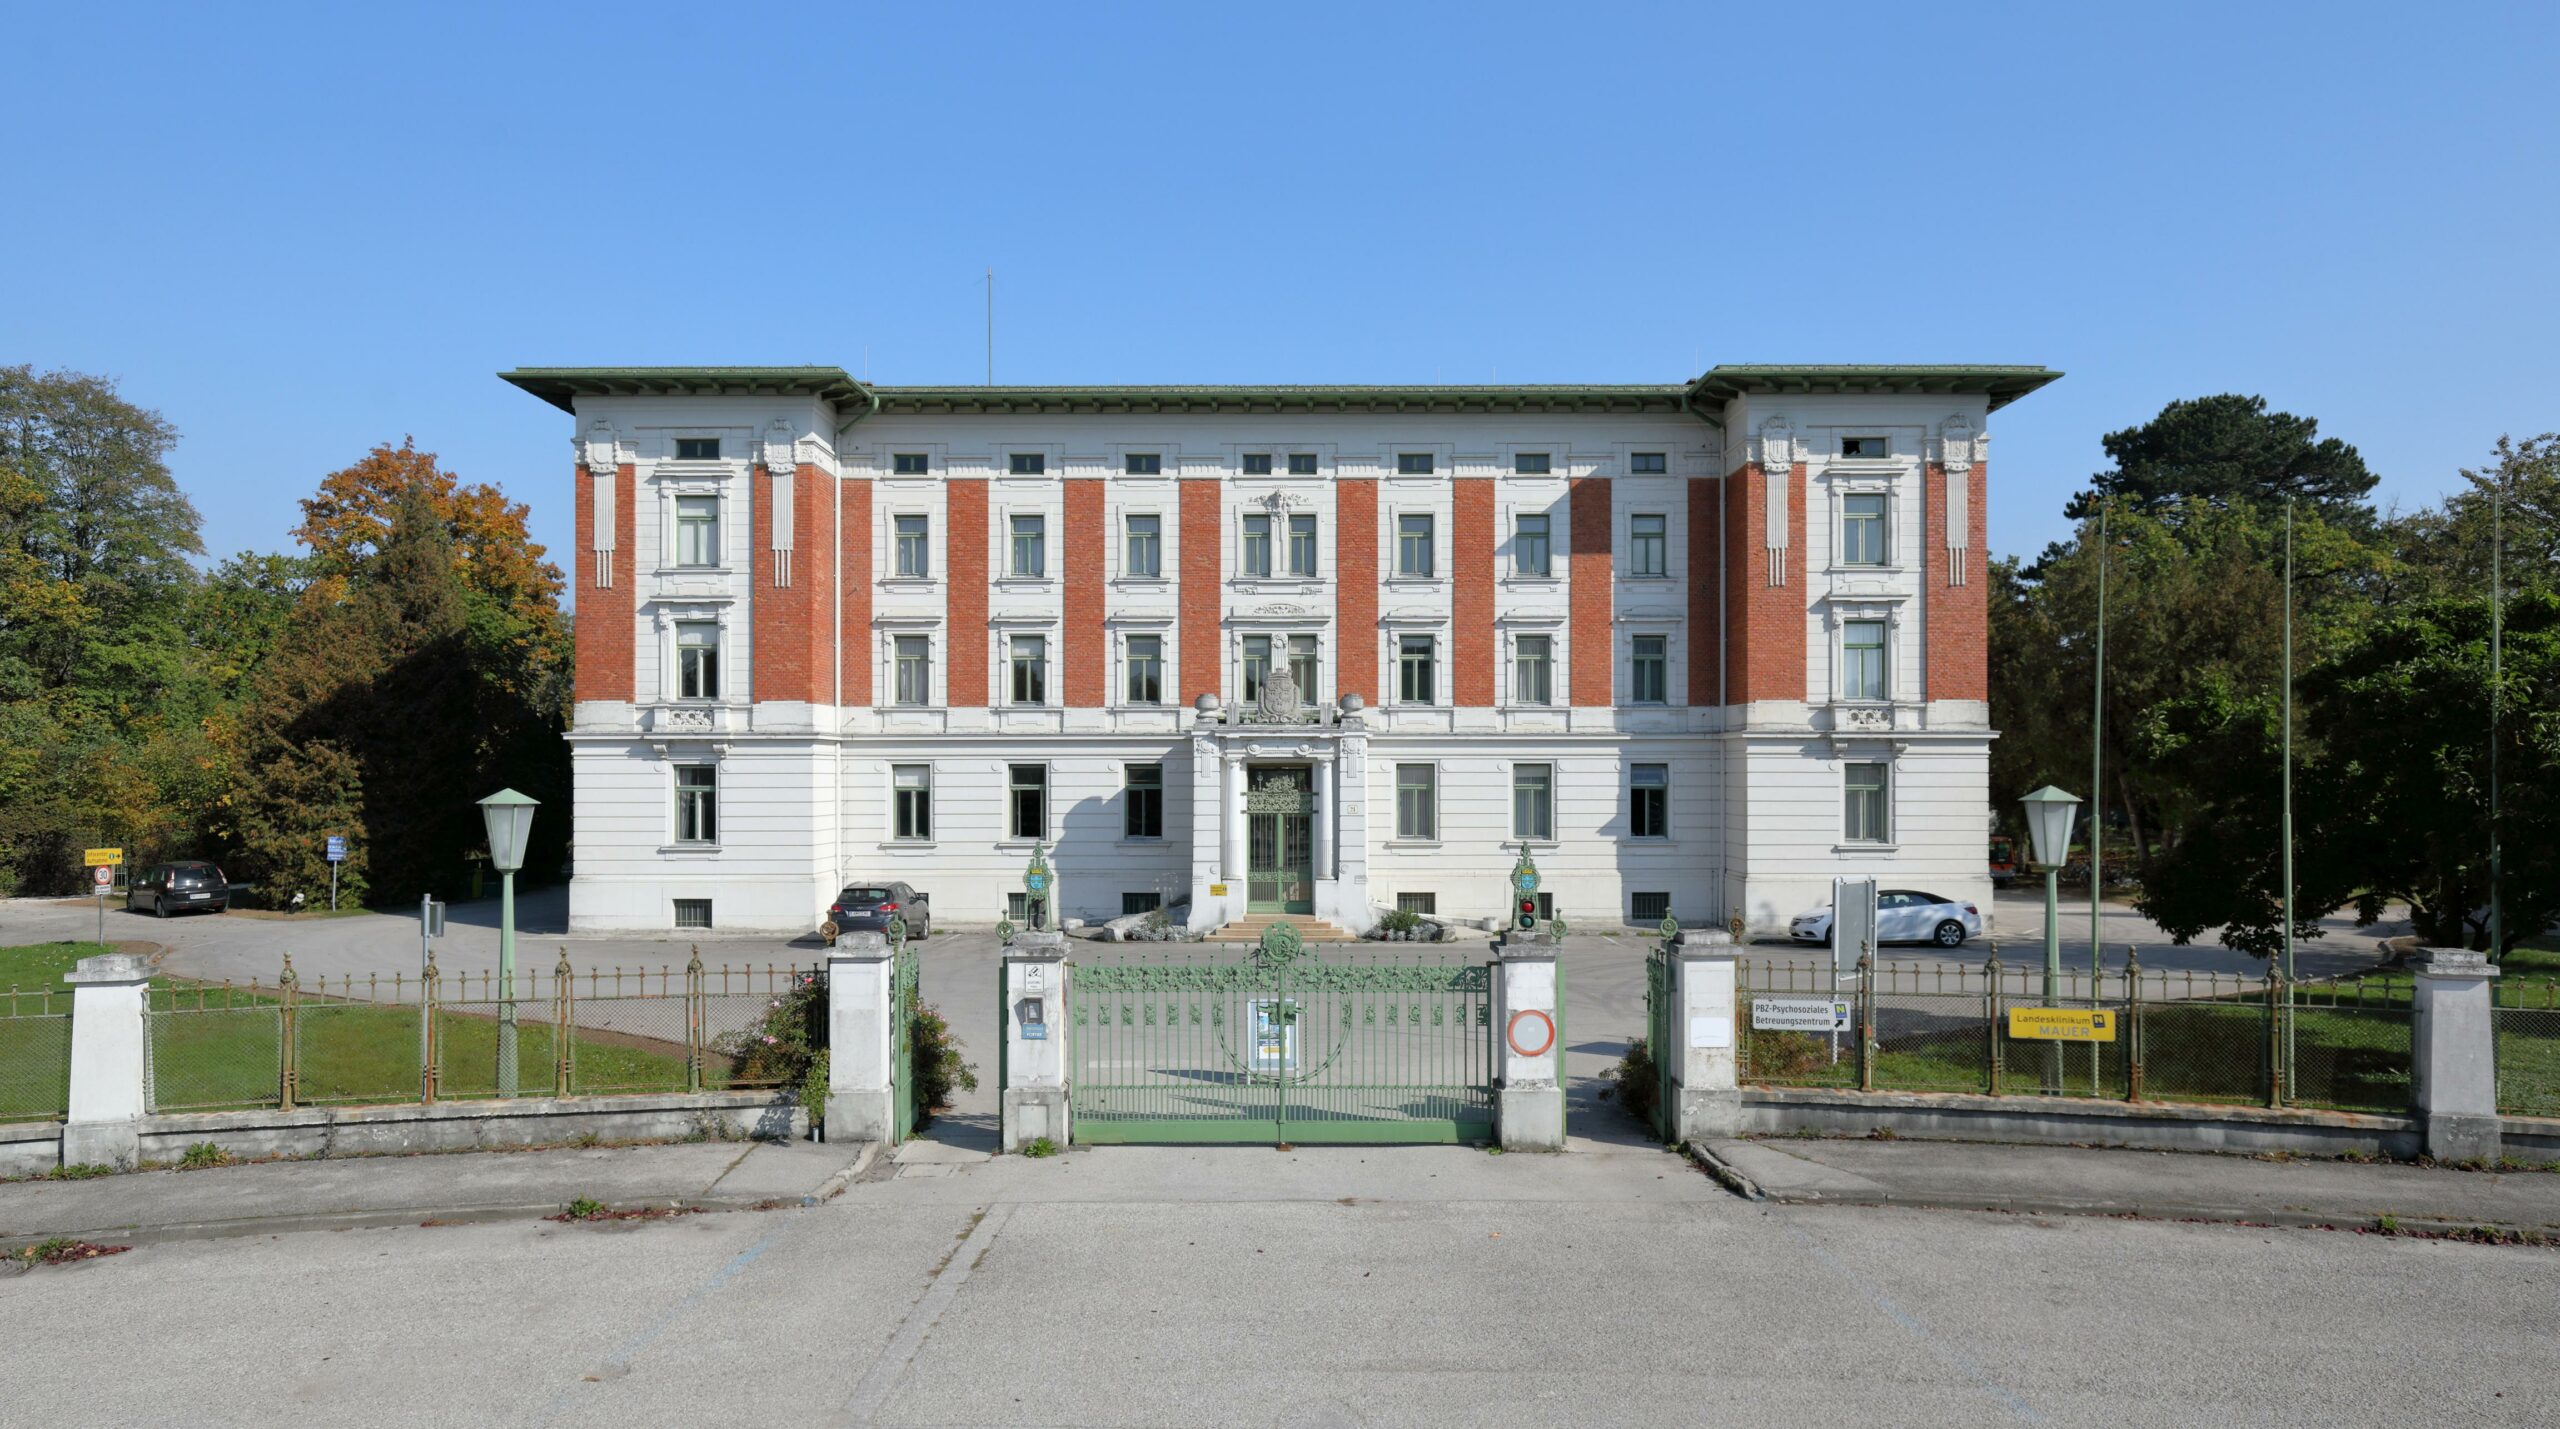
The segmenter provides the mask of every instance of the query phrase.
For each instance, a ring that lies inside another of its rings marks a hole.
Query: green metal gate
[[[912,1136],[918,1121],[912,1039],[919,994],[919,959],[914,947],[905,940],[903,920],[891,920],[893,955],[891,991],[891,1029],[890,1074],[893,1090],[893,1143],[902,1142]]]
[[[1236,960],[1127,962],[1077,966],[1072,983],[1072,1126],[1078,1143],[1454,1143],[1490,1139],[1494,1129],[1491,971],[1482,963],[1307,958],[1293,930],[1275,928],[1250,955]]]
[[[1245,803],[1247,823],[1247,911],[1311,914],[1314,910],[1311,773],[1303,766],[1249,768]]]
[[[1666,940],[1654,946],[1647,955],[1647,1046],[1655,1077],[1653,1127],[1666,1143],[1673,1140],[1677,1114],[1674,1058],[1680,1056],[1681,1044],[1675,1035],[1676,993],[1671,941]]]

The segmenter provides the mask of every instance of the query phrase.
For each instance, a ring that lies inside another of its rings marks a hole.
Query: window
[[[1670,894],[1666,892],[1630,892],[1631,921],[1640,924],[1657,925],[1665,918],[1670,917]]]
[[[1398,515],[1397,575],[1412,577],[1430,577],[1434,572],[1434,517],[1426,513]]]
[[[1552,666],[1552,637],[1545,635],[1524,635],[1515,636],[1515,668],[1512,694],[1515,703],[1541,705],[1551,704]]]
[[[1550,557],[1550,518],[1544,514],[1524,514],[1515,518],[1514,558],[1515,574],[1526,576],[1546,576],[1551,574]]]
[[[893,517],[894,555],[894,571],[898,577],[921,578],[929,576],[929,518],[922,514],[903,514]]]
[[[1436,839],[1436,766],[1426,763],[1397,764],[1396,837],[1400,839],[1425,840]]]
[[[928,453],[898,453],[893,455],[893,475],[924,475],[929,473]]]
[[[1247,577],[1268,577],[1271,573],[1271,518],[1267,515],[1248,515],[1243,518],[1241,571]]]
[[[1241,699],[1247,703],[1257,700],[1270,669],[1272,649],[1272,637],[1265,635],[1246,635],[1242,641],[1242,659],[1240,677]]]
[[[1161,458],[1159,454],[1126,454],[1124,468],[1127,475],[1160,475],[1162,469]]]
[[[904,706],[922,706],[931,704],[930,660],[930,639],[922,635],[901,635],[894,638],[894,703]]]
[[[713,925],[712,899],[673,899],[674,928],[709,930]]]
[[[1535,918],[1544,921],[1551,921],[1554,917],[1554,893],[1550,890],[1537,892],[1533,897],[1536,907]]]
[[[1292,515],[1288,518],[1288,537],[1287,568],[1290,575],[1300,577],[1314,577],[1317,572],[1317,522],[1314,514]]]
[[[1635,474],[1667,474],[1667,457],[1665,453],[1655,452],[1637,452],[1630,455],[1630,473]]]
[[[1549,840],[1553,839],[1553,766],[1546,764],[1522,764],[1514,766],[1513,791],[1513,836],[1518,839]]]
[[[1637,514],[1630,517],[1629,575],[1644,577],[1659,577],[1667,574],[1667,517],[1660,514]]]
[[[1318,664],[1316,636],[1310,635],[1289,635],[1287,645],[1290,674],[1302,701],[1315,702],[1318,685]]]
[[[1244,454],[1241,458],[1242,473],[1246,475],[1272,475],[1273,468],[1272,455],[1265,453]]]
[[[1045,637],[1040,635],[1015,635],[1010,640],[1011,703],[1018,706],[1037,706],[1045,704]]]
[[[1045,517],[1038,514],[1015,514],[1008,519],[1011,541],[1010,574],[1019,577],[1042,577],[1045,573]]]
[[[676,461],[718,461],[721,455],[721,439],[716,437],[702,438],[676,438]]]
[[[1395,897],[1398,911],[1427,916],[1436,916],[1436,892],[1398,892]]]
[[[677,843],[715,843],[718,835],[717,767],[712,765],[682,765],[675,768],[675,838]]]
[[[1132,635],[1127,639],[1126,702],[1135,705],[1154,705],[1162,703],[1162,637],[1152,635]]]
[[[1842,458],[1863,459],[1881,459],[1889,456],[1889,443],[1887,438],[1880,436],[1853,436],[1841,438],[1839,454]]]
[[[710,567],[720,564],[719,517],[719,498],[711,496],[683,496],[676,499],[676,564],[685,567]]]
[[[1630,702],[1638,704],[1667,704],[1667,637],[1659,634],[1631,636]]]
[[[1289,455],[1287,471],[1292,475],[1318,475],[1318,457],[1310,452]]]
[[[924,841],[932,838],[931,801],[932,797],[930,764],[894,765],[892,769],[894,839]]]
[[[1161,576],[1161,516],[1153,514],[1133,514],[1125,517],[1125,545],[1124,576],[1152,578]]]
[[[1045,809],[1047,788],[1047,770],[1043,764],[1014,764],[1008,766],[1009,781],[1008,826],[1009,837],[1020,839],[1043,839],[1047,833]]]
[[[1882,565],[1886,563],[1886,498],[1881,494],[1850,494],[1843,497],[1841,564],[1854,565]]]
[[[708,700],[720,697],[720,675],[719,626],[712,622],[679,622],[676,628],[679,698]]]
[[[1852,700],[1882,700],[1888,697],[1885,676],[1885,622],[1872,620],[1846,621],[1843,628],[1843,675],[1841,697]]]
[[[1009,455],[1009,472],[1014,475],[1039,475],[1045,473],[1045,455],[1040,453],[1014,453]]]
[[[1631,766],[1629,801],[1629,837],[1660,839],[1669,837],[1668,802],[1668,766],[1664,764],[1636,764]]]
[[[1158,892],[1136,892],[1124,891],[1122,895],[1122,916],[1133,916],[1153,912],[1162,907],[1162,894]]]
[[[1133,764],[1126,767],[1124,798],[1124,833],[1127,838],[1157,839],[1163,836],[1163,787],[1161,764]]]
[[[1550,455],[1546,453],[1520,453],[1515,455],[1515,473],[1522,475],[1544,475],[1551,473],[1551,464]]]
[[[1409,475],[1424,474],[1432,474],[1434,470],[1434,454],[1426,453],[1402,453],[1397,456],[1397,469],[1399,474]]]
[[[1030,902],[1028,893],[1018,890],[1006,893],[1007,906],[1006,917],[1017,923],[1027,923],[1030,916]]]
[[[1427,635],[1400,635],[1398,649],[1399,697],[1402,703],[1427,705],[1434,701],[1434,637]]]
[[[1844,783],[1845,797],[1844,837],[1847,842],[1883,843],[1888,840],[1889,771],[1885,763],[1851,763],[1846,766]]]

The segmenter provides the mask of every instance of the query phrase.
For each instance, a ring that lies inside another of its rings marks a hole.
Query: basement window
[[[712,899],[673,899],[674,927],[680,929],[708,930],[713,926],[712,913]]]

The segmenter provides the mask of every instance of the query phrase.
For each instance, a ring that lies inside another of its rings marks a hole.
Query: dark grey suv
[[[218,866],[199,860],[150,865],[128,883],[127,910],[145,910],[164,918],[178,911],[208,911],[220,913],[227,907],[230,887]]]
[[[843,888],[827,911],[827,921],[840,933],[850,931],[886,932],[890,918],[903,918],[908,936],[919,939],[928,935],[930,913],[929,896],[902,882],[852,884]]]

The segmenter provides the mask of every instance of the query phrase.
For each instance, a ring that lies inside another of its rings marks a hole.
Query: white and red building
[[[1845,872],[1987,900],[1987,417],[2059,375],[2042,367],[1720,366],[1692,382],[1635,387],[874,387],[833,368],[528,368],[504,376],[576,418],[574,928],[810,928],[844,882],[902,879],[930,893],[938,922],[988,922],[1008,912],[1035,841],[1048,848],[1063,916],[1093,920],[1185,902],[1194,928],[1257,910],[1305,911],[1359,931],[1389,908],[1497,918],[1520,846],[1533,850],[1558,913],[1583,926],[1660,920],[1778,930]]]

